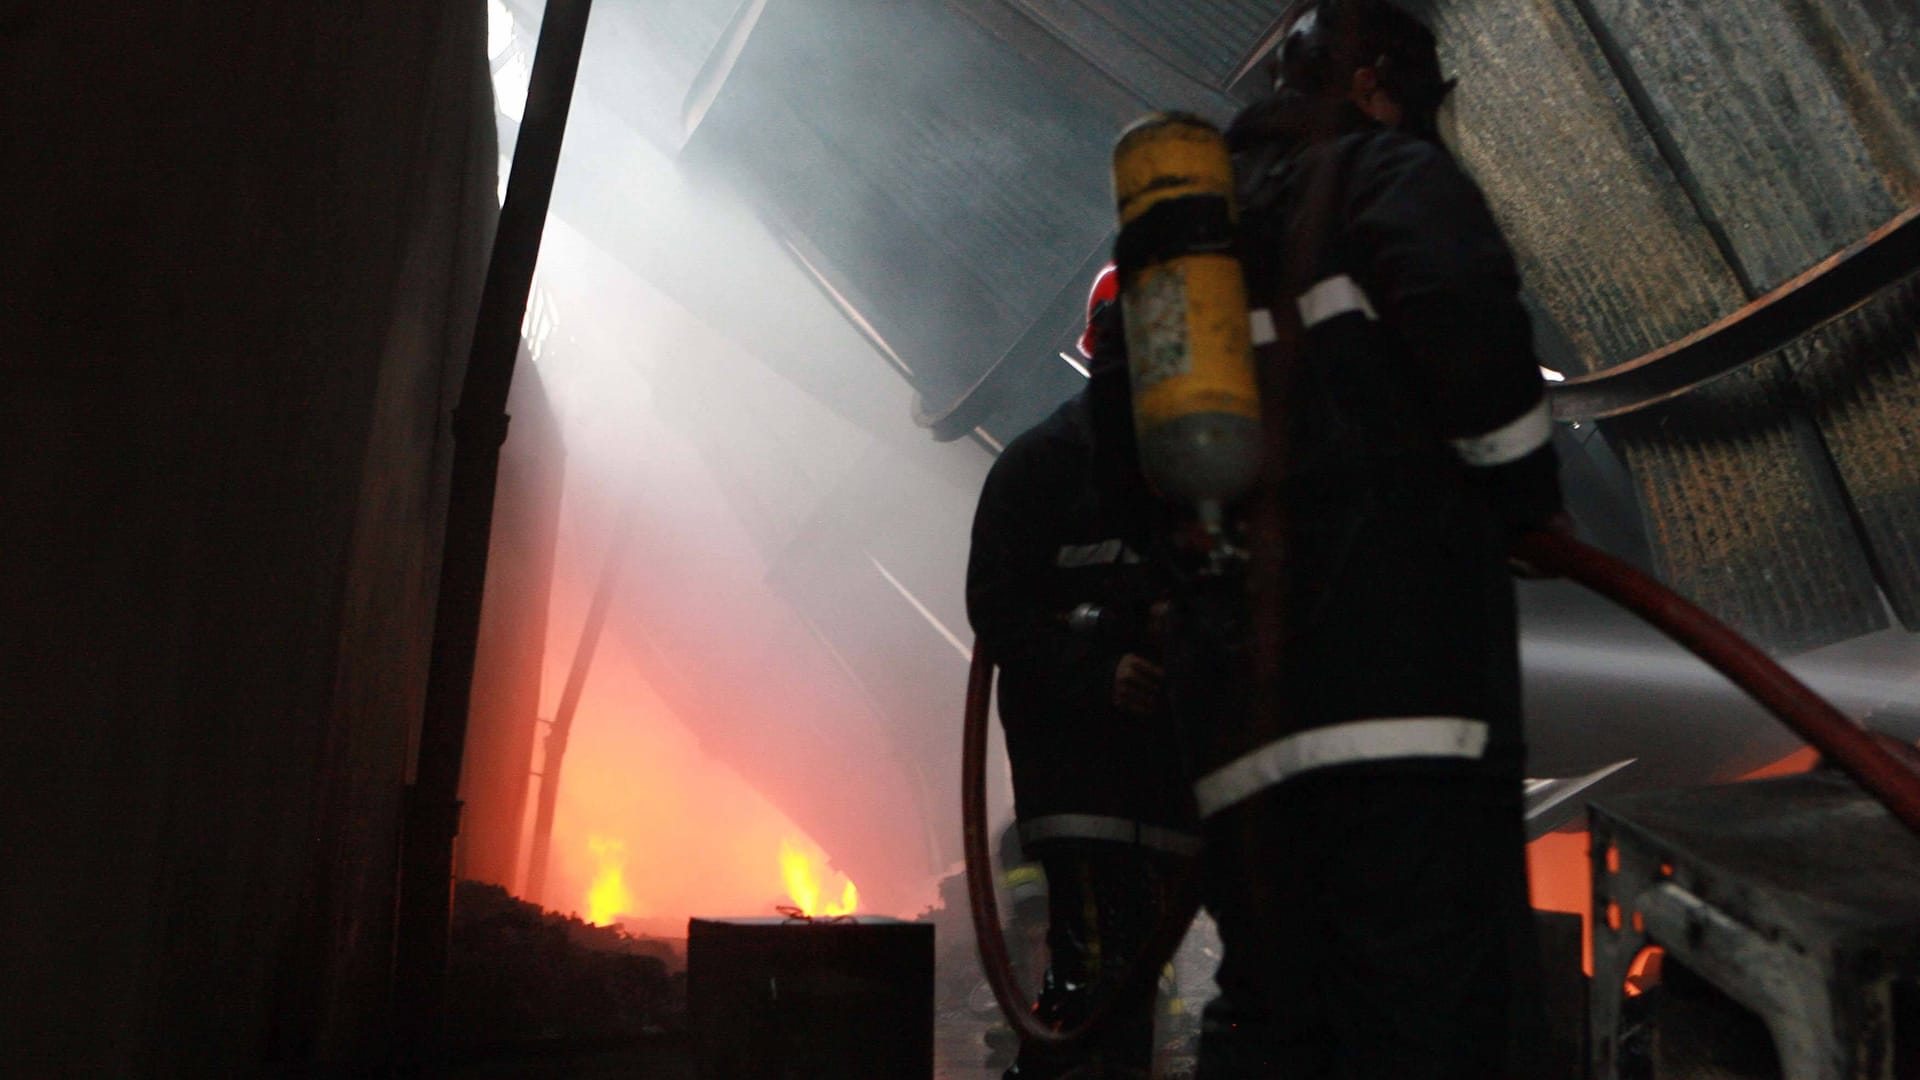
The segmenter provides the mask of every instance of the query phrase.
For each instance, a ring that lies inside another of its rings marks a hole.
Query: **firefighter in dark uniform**
[[[1173,884],[1199,847],[1191,804],[1166,711],[1153,624],[1155,608],[1165,593],[1144,553],[1157,510],[1136,471],[1124,354],[1110,269],[1095,286],[1084,350],[1093,362],[1089,387],[1006,448],[989,473],[976,510],[967,580],[968,612],[980,644],[1000,667],[999,702],[1012,767],[1020,843],[1045,869],[1049,908],[1049,965],[1035,1011],[1058,1028],[1075,1027],[1125,975],[1128,964],[1170,901]],[[1051,1078],[1096,1061],[1111,1075],[1146,1075],[1152,1055],[1152,999],[1146,994],[1087,1043],[1064,1053],[1029,1044],[1006,1076]]]
[[[1549,416],[1513,260],[1480,192],[1436,137],[1436,113],[1447,91],[1430,31],[1386,0],[1306,0],[1292,8],[1276,57],[1276,92],[1246,108],[1230,127],[1256,357],[1265,389],[1285,385],[1285,462],[1267,481],[1286,538],[1273,726],[1261,731],[1247,661],[1250,611],[1216,641],[1215,665],[1173,674],[1183,724],[1196,729],[1194,787],[1208,848],[1206,896],[1224,942],[1219,998],[1208,1009],[1202,1042],[1202,1079],[1479,1080],[1510,1075],[1512,984],[1532,958],[1521,810],[1523,755],[1515,607],[1506,551],[1516,533],[1556,522],[1560,503]],[[1272,371],[1275,321],[1297,319],[1301,344],[1287,371]]]

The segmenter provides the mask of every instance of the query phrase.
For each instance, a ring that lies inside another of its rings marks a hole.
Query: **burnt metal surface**
[[[890,6],[880,14],[850,3],[774,4],[763,10],[686,147],[687,162],[745,175],[765,216],[822,290],[919,392],[914,418],[941,440],[960,438],[986,423],[989,439],[1003,444],[1078,388],[1058,353],[1081,317],[1081,292],[1111,246],[1107,162],[1112,136],[1128,121],[1151,108],[1179,107],[1224,121],[1236,107],[1217,80],[1279,8],[1277,0],[1167,7],[1054,0],[958,0]],[[843,71],[853,51],[861,54],[857,75]]]
[[[1820,429],[1855,512],[1875,573],[1895,614],[1909,631],[1920,631],[1920,328],[1920,282],[1910,281],[1880,295],[1855,314],[1824,329],[1787,355],[1798,387]]]
[[[1887,624],[1863,550],[1838,493],[1822,483],[1826,474],[1806,466],[1820,449],[1809,421],[1795,412],[1785,389],[1784,361],[1773,358],[1660,406],[1618,419],[1607,429],[1633,470],[1659,576],[1676,591],[1704,607],[1748,638],[1779,654],[1800,652],[1883,628]]]
[[[1542,356],[1545,364],[1570,376],[1603,369],[1651,352],[1736,309],[1745,299],[1595,44],[1563,0],[1514,5],[1448,0],[1429,4],[1446,69],[1460,77],[1448,134],[1463,162],[1479,181],[1519,260],[1528,291],[1561,347]]]
[[[1064,400],[1083,388],[1087,377],[1071,363],[1085,364],[1076,347],[1084,329],[1087,295],[1092,282],[1108,259],[1109,243],[1097,248],[1063,289],[1057,291],[1039,318],[970,389],[940,413],[927,412],[924,401],[917,403],[915,421],[939,439],[948,441],[978,430],[1001,446],[1047,417]]]
[[[1668,400],[1792,345],[1803,336],[1873,300],[1876,295],[1920,269],[1920,207],[1907,210],[1856,243],[1718,322],[1640,358],[1548,388],[1556,420],[1605,420]]]
[[[1920,24],[1911,5],[1901,0],[1780,0],[1807,40],[1810,50],[1840,88],[1839,99],[1866,152],[1888,189],[1902,204],[1920,203]]]
[[[1914,127],[1920,108],[1909,92],[1920,69],[1911,49],[1916,17],[1878,4],[1768,0],[1743,8],[1738,19],[1703,19],[1697,11],[1654,0],[1573,0],[1705,227],[1748,295],[1754,297],[1810,264],[1827,272],[1799,294],[1756,303],[1749,335],[1729,320],[1710,341],[1681,341],[1674,356],[1657,356],[1621,375],[1617,386],[1640,384],[1642,401],[1681,391],[1717,349],[1724,364],[1772,347],[1789,347],[1778,399],[1799,432],[1795,475],[1770,469],[1772,497],[1796,499],[1794,487],[1811,493],[1828,524],[1811,548],[1822,582],[1854,581],[1839,608],[1878,607],[1862,586],[1865,566],[1911,627],[1920,580],[1898,537],[1912,523],[1904,508],[1920,501],[1920,462],[1905,450],[1904,427],[1885,418],[1917,396],[1911,342],[1889,333],[1884,314],[1894,299],[1854,314],[1844,309],[1897,279],[1914,242],[1911,215],[1901,215],[1872,237],[1878,243],[1827,256],[1876,228],[1911,198],[1917,160]],[[1674,545],[1676,523],[1656,516],[1664,565],[1697,564],[1701,543]],[[1741,601],[1798,622],[1791,598],[1750,596]],[[1827,313],[1839,314],[1839,323],[1794,345],[1783,331],[1823,322]],[[1641,436],[1642,456],[1670,457],[1643,425],[1628,425]],[[1844,636],[1865,627],[1838,611],[1824,633]],[[1675,378],[1671,382],[1654,372],[1664,364]]]
[[[1662,0],[1575,0],[1591,12],[1595,33],[1616,43],[1632,67],[1628,76],[1643,92],[1648,124],[1668,140],[1704,219],[1721,227],[1730,253],[1752,293],[1766,290],[1879,226],[1900,209],[1848,108],[1847,80],[1830,67],[1839,50],[1819,47],[1826,31],[1795,16],[1794,8],[1810,14],[1817,5],[1786,0],[1758,0],[1742,5],[1737,18],[1709,18],[1693,6]]]
[[[1425,5],[1438,33],[1446,68],[1460,76],[1448,135],[1465,165],[1478,179],[1515,251],[1541,329],[1542,363],[1571,375],[1609,368],[1650,352],[1741,306],[1741,289],[1579,17],[1564,0],[1501,7],[1454,0]],[[1703,496],[1688,490],[1684,475],[1658,441],[1621,439],[1608,429],[1607,436],[1631,470],[1659,573],[1673,582],[1675,568],[1705,561],[1689,553],[1690,525],[1662,518],[1648,490],[1690,506]],[[1687,580],[1682,589],[1723,617],[1739,607]],[[1722,450],[1717,454],[1736,467],[1739,451]]]
[[[1629,1077],[1620,1056],[1623,988],[1629,967],[1642,948],[1652,943],[1768,1023],[1787,1080],[1876,1080],[1893,1075],[1894,981],[1920,975],[1920,842],[1846,778],[1822,771],[1778,780],[1631,795],[1605,800],[1591,807],[1595,925],[1592,1038],[1594,1080]]]
[[[899,358],[928,415],[946,414],[1018,342],[1112,229],[1106,160],[1113,131],[1144,108],[1070,49],[1001,5],[866,4],[824,1],[769,4],[719,93],[683,152],[690,167],[719,169],[745,187],[778,230],[810,244],[812,269],[850,304]]]
[[[1458,0],[1430,5],[1448,66],[1463,75],[1454,125],[1458,153],[1481,182],[1514,247],[1543,327],[1543,363],[1572,375],[1603,371],[1660,349],[1739,309],[1752,298],[1737,248],[1729,244],[1679,140],[1649,101],[1648,79],[1678,76],[1642,73],[1640,55],[1603,38],[1610,29],[1586,0],[1547,0],[1513,10]],[[1660,576],[1690,597],[1775,650],[1792,652],[1851,637],[1883,626],[1871,571],[1818,429],[1802,414],[1779,361],[1689,392],[1661,412],[1607,424],[1606,434],[1631,471]],[[1801,268],[1859,236],[1858,232],[1797,263]],[[1711,86],[1720,75],[1711,71],[1686,76]]]
[[[1632,59],[1631,79],[1642,91],[1648,124],[1669,142],[1682,181],[1750,294],[1756,294],[1873,229],[1899,206],[1911,203],[1920,165],[1920,100],[1913,92],[1920,75],[1920,19],[1912,9],[1868,1],[1766,0],[1742,7],[1739,19],[1705,19],[1695,10],[1654,0],[1575,0],[1591,11],[1596,32]],[[1904,622],[1914,627],[1914,600],[1920,581],[1897,536],[1913,523],[1903,508],[1920,501],[1920,465],[1896,425],[1884,423],[1886,409],[1920,397],[1913,340],[1896,341],[1879,320],[1897,300],[1842,319],[1840,324],[1804,342],[1790,359],[1792,408],[1810,418],[1818,438],[1807,442],[1804,465],[1838,498]],[[1869,387],[1882,399],[1863,407],[1854,394]]]

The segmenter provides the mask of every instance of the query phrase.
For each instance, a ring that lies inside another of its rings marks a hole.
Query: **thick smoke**
[[[911,388],[800,269],[746,205],[708,177],[692,178],[617,93],[634,61],[616,34],[590,38],[540,263],[528,333],[533,363],[559,423],[566,463],[542,715],[553,714],[622,513],[632,515],[605,632],[596,650],[564,763],[546,903],[586,913],[586,893],[606,869],[606,839],[624,845],[622,878],[636,916],[668,923],[691,914],[763,914],[785,899],[778,856],[782,840],[799,840],[836,872],[858,883],[864,909],[910,916],[933,900],[935,883],[957,860],[957,727],[969,643],[961,587],[972,500],[990,459],[974,444],[937,444],[913,424]],[[511,92],[515,49],[530,59],[533,35],[523,13],[510,41],[496,35],[502,101]]]

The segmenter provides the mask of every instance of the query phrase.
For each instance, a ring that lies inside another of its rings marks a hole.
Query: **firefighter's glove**
[[[1115,668],[1112,692],[1112,705],[1123,713],[1139,717],[1151,716],[1159,706],[1164,671],[1160,666],[1136,654],[1128,653],[1120,658]]]

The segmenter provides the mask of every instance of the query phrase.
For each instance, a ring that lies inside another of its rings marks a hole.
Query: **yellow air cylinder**
[[[1121,228],[1116,248],[1142,472],[1162,497],[1192,503],[1211,526],[1219,521],[1222,507],[1248,492],[1258,475],[1261,451],[1259,396],[1251,353],[1245,283],[1233,243],[1235,216],[1231,162],[1223,135],[1207,121],[1186,113],[1157,113],[1136,122],[1121,135],[1114,152],[1115,195]]]

